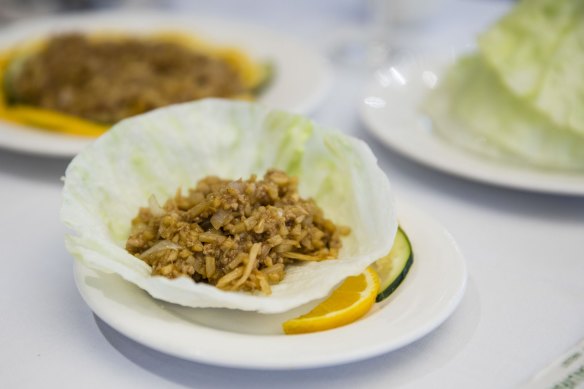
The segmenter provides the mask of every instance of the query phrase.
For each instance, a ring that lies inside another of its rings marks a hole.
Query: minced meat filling
[[[126,245],[127,250],[150,265],[153,275],[160,275],[172,278],[185,275],[197,282],[205,282],[227,290],[261,291],[266,294],[270,294],[270,285],[280,282],[284,276],[286,265],[296,261],[314,261],[336,258],[341,245],[340,236],[349,234],[349,228],[336,226],[333,222],[325,218],[322,211],[313,200],[301,198],[297,191],[297,179],[279,170],[269,170],[261,181],[254,176],[247,180],[230,181],[211,176],[203,179],[186,196],[179,192],[161,207],[152,197],[148,208],[141,208],[138,215],[132,222],[132,230]]]
[[[71,33],[52,37],[45,48],[25,59],[15,78],[10,80],[10,96],[15,102],[52,110],[81,117],[98,123],[113,124],[124,118],[167,105],[209,97],[233,97],[246,92],[238,73],[223,59],[195,51],[181,45],[152,39],[127,38],[113,40],[93,41],[80,34]]]

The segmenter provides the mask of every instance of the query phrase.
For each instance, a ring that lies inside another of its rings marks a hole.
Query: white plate
[[[264,369],[295,369],[321,367],[361,360],[397,349],[420,338],[437,327],[453,312],[463,295],[467,278],[465,263],[452,237],[436,222],[415,208],[399,203],[400,224],[409,236],[413,246],[414,262],[403,284],[385,301],[376,305],[364,318],[352,324],[324,332],[291,336],[282,334],[281,323],[310,309],[315,303],[281,314],[269,315],[224,309],[199,309],[182,307],[154,299],[141,289],[115,275],[108,275],[94,271],[76,262],[74,271],[77,286],[85,301],[98,316],[112,327],[126,336],[154,349],[182,358],[199,362],[230,367]]]
[[[387,146],[403,155],[423,164],[450,174],[494,185],[540,192],[575,195],[584,195],[584,174],[573,172],[566,172],[538,169],[486,158],[463,150],[447,143],[433,133],[430,120],[419,112],[418,107],[426,95],[440,78],[446,66],[455,60],[456,55],[425,55],[413,54],[391,66],[378,70],[366,86],[360,109],[361,116],[369,130]]]
[[[44,18],[14,25],[0,30],[0,51],[12,47],[16,44],[58,32],[69,31],[93,31],[112,30],[132,32],[181,31],[193,34],[207,41],[240,48],[256,59],[272,61],[276,73],[271,83],[258,100],[269,106],[299,113],[308,113],[324,98],[332,79],[329,65],[326,59],[314,50],[293,39],[259,27],[202,16],[158,13],[124,12],[103,12]],[[37,154],[53,156],[73,156],[93,139],[57,134],[0,121],[0,147]]]

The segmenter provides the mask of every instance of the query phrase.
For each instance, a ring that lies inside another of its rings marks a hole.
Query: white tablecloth
[[[68,160],[36,157],[0,150],[0,310],[0,388],[58,387],[63,388],[172,388],[176,387],[313,388],[510,388],[520,384],[584,336],[584,198],[544,195],[492,187],[455,178],[412,163],[378,144],[365,130],[358,117],[357,108],[366,73],[357,69],[335,66],[332,92],[312,116],[321,123],[362,138],[370,144],[398,194],[435,217],[454,235],[468,261],[469,281],[467,291],[458,309],[442,326],[419,341],[381,357],[342,366],[302,371],[268,372],[220,368],[177,359],[149,349],[121,335],[93,316],[78,294],[72,276],[72,259],[63,246],[64,227],[59,222],[61,179]],[[333,31],[364,21],[363,5],[356,1],[255,2],[172,2],[170,6],[254,22],[289,34],[324,49]],[[465,1],[448,4],[428,25],[408,37],[413,44],[432,46],[453,42],[473,42],[473,35],[504,12],[508,5],[502,2]]]

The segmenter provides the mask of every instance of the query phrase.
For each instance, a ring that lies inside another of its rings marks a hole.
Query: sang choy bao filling
[[[331,220],[325,218],[322,211],[313,200],[301,198],[297,191],[297,179],[277,170],[269,170],[261,181],[254,175],[247,180],[230,181],[211,176],[203,179],[185,195],[178,191],[175,197],[169,200],[161,207],[152,196],[148,208],[142,208],[132,223],[132,230],[126,245],[127,250],[151,266],[153,275],[160,275],[172,278],[187,275],[197,282],[205,282],[227,290],[261,291],[266,294],[270,294],[270,285],[280,282],[284,276],[286,265],[296,261],[316,261],[336,258],[341,245],[340,237],[350,233],[349,228],[336,226]]]
[[[238,97],[252,94],[251,90],[233,65],[219,55],[194,49],[177,43],[149,38],[91,39],[85,35],[71,33],[51,38],[42,49],[18,59],[9,66],[9,77],[5,82],[9,103],[29,105],[83,118],[97,123],[112,124],[122,119],[166,105],[209,97]]]

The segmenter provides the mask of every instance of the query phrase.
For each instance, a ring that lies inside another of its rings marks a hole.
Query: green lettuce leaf
[[[364,142],[323,128],[301,116],[270,110],[258,104],[211,99],[162,109],[123,121],[80,153],[67,168],[63,193],[62,221],[75,232],[66,237],[66,245],[71,254],[86,265],[102,271],[116,273],[162,300],[193,307],[221,307],[264,312],[281,312],[327,295],[331,289],[348,276],[362,272],[366,267],[389,251],[397,228],[396,214],[389,182],[377,165],[375,157]],[[267,296],[238,292],[226,292],[209,285],[195,282],[186,277],[173,280],[151,276],[149,266],[123,249],[130,230],[130,223],[140,207],[147,206],[148,199],[152,194],[161,202],[174,195],[177,188],[188,189],[206,175],[215,175],[225,178],[247,178],[254,173],[260,175],[272,166],[299,177],[299,191],[302,196],[313,197],[332,221],[351,227],[352,233],[345,239],[338,259],[290,266],[283,281],[272,287],[272,295]]]
[[[496,24],[479,38],[479,48],[485,59],[512,92],[546,115],[557,125],[584,134],[584,71],[584,0],[523,0]]]
[[[565,128],[559,127],[541,113],[510,92],[478,53],[462,58],[447,71],[440,84],[428,97],[422,108],[432,117],[435,131],[451,142],[490,156],[512,160],[523,160],[535,165],[555,168],[576,169],[584,169],[584,137]]]

